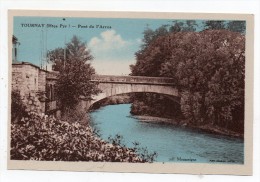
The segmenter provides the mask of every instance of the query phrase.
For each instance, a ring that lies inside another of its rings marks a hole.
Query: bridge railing
[[[136,83],[153,84],[164,84],[175,85],[175,80],[171,78],[161,77],[154,77],[136,76],[124,76],[106,75],[92,75],[91,79],[92,81],[101,82],[108,82],[125,83]]]

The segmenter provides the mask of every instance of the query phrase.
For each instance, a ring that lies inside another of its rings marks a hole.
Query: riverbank
[[[142,122],[152,123],[165,124],[177,126],[182,127],[192,128],[192,129],[196,130],[213,134],[221,135],[226,136],[243,139],[244,137],[244,135],[239,133],[228,130],[220,127],[209,124],[205,125],[197,126],[188,124],[182,120],[172,119],[159,117],[147,116],[135,115],[130,116],[141,121]]]

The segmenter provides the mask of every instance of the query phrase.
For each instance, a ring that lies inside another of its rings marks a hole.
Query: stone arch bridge
[[[57,80],[58,72],[50,72],[42,69],[30,63],[26,62],[20,63],[12,63],[12,90],[19,90],[21,97],[28,108],[32,110],[41,112],[46,113],[59,110],[59,108],[55,91],[55,87]],[[163,94],[173,100],[179,102],[179,96],[178,89],[176,88],[174,79],[169,78],[157,77],[133,76],[122,76],[100,75],[92,75],[91,82],[98,83],[98,86],[102,92],[99,94],[93,97],[93,100],[87,101],[82,98],[78,109],[89,109],[90,106],[99,101],[105,98],[116,95],[128,93],[134,93],[138,92],[153,93]]]
[[[93,75],[91,79],[91,83],[92,82],[98,83],[98,87],[101,91],[102,92],[95,96],[93,96],[93,100],[89,101],[84,101],[83,99],[81,103],[80,102],[80,107],[85,109],[89,109],[93,104],[103,99],[116,95],[130,93],[136,93],[140,92],[147,93],[156,93],[164,95],[170,99],[176,101],[174,102],[179,102],[179,95],[178,90],[176,87],[174,79],[161,77],[156,77],[134,76],[124,76],[102,75]]]

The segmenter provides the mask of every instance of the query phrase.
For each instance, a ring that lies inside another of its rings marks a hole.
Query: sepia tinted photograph
[[[253,58],[253,15],[161,13],[76,12],[54,11],[22,11],[14,10],[9,12],[9,54],[10,70],[9,103],[10,107],[9,128],[9,169],[61,170],[84,171],[136,172],[161,173],[224,174],[250,175],[252,171],[252,162]]]

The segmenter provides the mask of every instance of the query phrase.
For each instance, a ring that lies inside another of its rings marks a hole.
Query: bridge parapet
[[[176,85],[176,84],[175,80],[171,78],[161,77],[155,77],[137,76],[124,76],[106,75],[92,75],[91,80],[92,82],[107,83],[113,83],[132,84],[143,84],[162,85],[172,85],[172,86]]]

